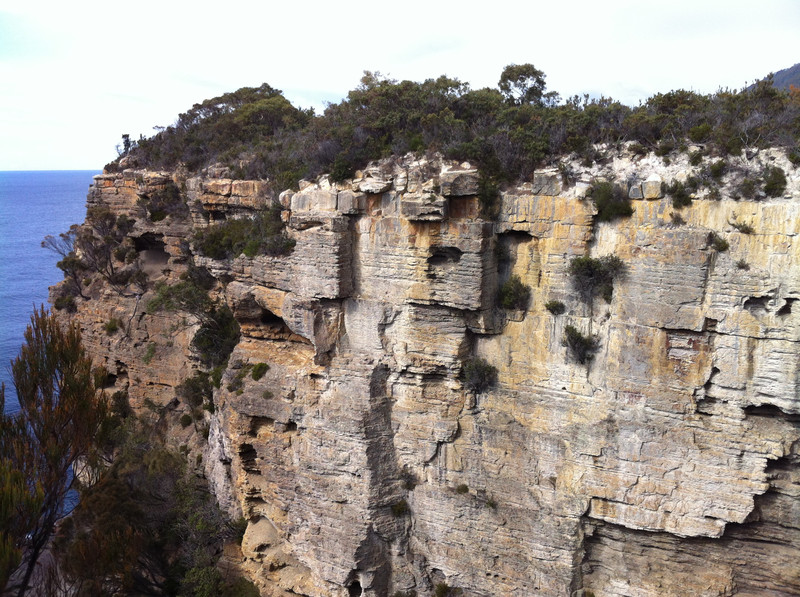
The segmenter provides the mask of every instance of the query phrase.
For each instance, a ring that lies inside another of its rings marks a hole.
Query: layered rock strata
[[[496,219],[482,218],[477,171],[471,165],[410,157],[377,163],[341,185],[323,178],[279,197],[294,249],[289,256],[215,260],[198,255],[189,242],[192,230],[253,213],[271,204],[268,182],[128,170],[96,177],[88,202],[137,219],[132,235],[152,281],[174,282],[192,261],[219,280],[214,294],[230,306],[243,331],[206,419],[208,442],[190,428],[174,430],[174,440],[203,455],[205,473],[223,508],[249,521],[242,545],[243,565],[265,595],[431,595],[439,582],[462,589],[464,595],[787,595],[800,593],[800,228],[800,177],[777,151],[764,155],[790,171],[786,196],[755,201],[733,200],[734,173],[724,180],[720,199],[699,197],[677,217],[662,184],[691,175],[689,163],[623,159],[590,170],[570,163],[501,193]],[[76,313],[91,353],[110,370],[115,389],[126,389],[139,411],[151,405],[183,412],[173,389],[199,366],[189,346],[198,322],[172,314],[144,312],[148,294],[124,296],[98,283]],[[610,300],[582,300],[567,270],[573,257],[613,255],[625,263]],[[624,180],[635,209],[631,217],[601,224],[586,193],[602,178]],[[190,215],[149,222],[139,200],[172,183],[179,188]],[[478,395],[468,392],[460,376],[465,360],[480,356],[498,369],[497,385]],[[599,350],[588,365],[574,362],[563,342],[568,324],[599,339]],[[498,288],[514,274],[532,289],[527,309],[510,311],[498,308]],[[126,321],[125,333],[109,336],[102,328],[111,316]],[[255,362],[270,368],[259,380],[237,374]],[[710,231],[729,241],[725,252],[708,244]],[[561,300],[567,312],[554,316],[544,306]]]

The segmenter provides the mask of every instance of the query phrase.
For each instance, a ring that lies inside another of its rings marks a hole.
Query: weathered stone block
[[[440,175],[440,180],[441,194],[444,196],[465,196],[478,194],[478,183],[479,179],[477,170],[451,170],[449,171],[443,171]]]
[[[213,179],[203,183],[203,190],[208,194],[214,194],[224,196],[229,196],[231,192],[232,181],[225,179]]]
[[[401,212],[403,216],[412,221],[440,221],[446,219],[448,214],[448,201],[443,197],[432,194],[421,196],[404,196],[401,200]]]
[[[340,191],[338,195],[338,210],[344,214],[353,214],[362,213],[366,210],[367,202],[366,195],[362,193],[356,193],[352,191]]]
[[[311,188],[292,195],[291,202],[291,209],[293,212],[306,211],[335,211],[337,208],[337,193],[332,191],[326,191]]]
[[[563,187],[561,174],[555,169],[547,169],[534,173],[532,185],[532,194],[537,195],[557,196],[561,194]]]
[[[654,200],[662,197],[662,186],[663,182],[660,176],[656,174],[651,174],[642,184],[642,188],[643,198],[649,200]]]

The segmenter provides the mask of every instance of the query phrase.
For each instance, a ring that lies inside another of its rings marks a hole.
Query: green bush
[[[745,178],[738,186],[737,191],[740,196],[746,199],[754,199],[756,195],[757,191],[757,186],[755,181],[749,178]]]
[[[556,300],[551,300],[545,303],[545,307],[552,315],[560,315],[562,314],[567,310],[563,302]]]
[[[483,393],[497,383],[497,368],[489,364],[485,359],[479,358],[474,358],[465,361],[461,373],[461,378],[467,390],[476,394]]]
[[[462,594],[462,589],[454,587],[450,587],[447,583],[441,582],[436,584],[434,591],[434,597],[454,597]]]
[[[599,339],[593,335],[583,335],[578,329],[571,325],[565,326],[565,335],[563,343],[567,348],[571,358],[581,364],[585,364],[590,362],[599,348]]]
[[[741,270],[745,270],[745,271],[750,269],[750,265],[748,263],[745,259],[739,259],[736,263],[736,265],[737,269]]]
[[[281,207],[274,203],[270,208],[258,214],[253,218],[228,219],[221,223],[212,225],[195,233],[193,240],[196,250],[203,255],[218,260],[234,258],[242,254],[250,258],[260,255],[281,256],[288,255],[294,249],[295,241],[287,236],[281,217]]]
[[[183,428],[185,428],[192,424],[193,420],[193,417],[189,414],[183,414],[180,418],[180,423]]]
[[[625,266],[621,259],[614,255],[608,255],[600,258],[582,257],[576,257],[571,260],[568,271],[571,276],[573,286],[584,301],[591,301],[596,294],[602,296],[606,302],[610,302],[613,294],[613,281],[624,274]]]
[[[148,344],[148,345],[142,358],[143,362],[147,365],[151,362],[155,355],[156,349],[156,344],[152,342]]]
[[[689,154],[689,161],[690,165],[694,166],[698,166],[702,163],[703,155],[704,155],[702,151],[696,151]]]
[[[468,485],[464,484],[460,484],[456,486],[455,491],[458,494],[465,494],[469,492],[469,488]]]
[[[239,340],[240,328],[228,306],[215,307],[207,313],[202,322],[192,341],[192,347],[197,350],[201,361],[207,367],[216,368],[226,361]]]
[[[233,368],[240,367],[233,379],[227,384],[227,390],[231,392],[239,392],[242,390],[244,383],[244,379],[251,371],[253,367],[251,364],[233,364]]]
[[[675,209],[679,209],[687,206],[691,204],[692,200],[690,192],[686,185],[683,183],[678,181],[675,181],[666,187],[666,193],[672,197],[672,204]]]
[[[754,233],[754,229],[749,223],[743,222],[733,221],[735,222],[730,222],[731,226],[735,228],[738,231],[743,234],[750,234]]]
[[[727,168],[726,162],[723,160],[718,160],[709,165],[709,173],[711,177],[715,180],[721,179],[725,172]]]
[[[182,381],[175,389],[177,396],[194,408],[198,408],[205,403],[211,401],[213,393],[212,381],[209,374],[198,370],[193,376]]]
[[[777,197],[783,194],[787,185],[787,180],[784,171],[778,167],[768,167],[765,171],[763,176],[765,193],[770,197]]]
[[[610,221],[618,218],[629,217],[634,213],[627,194],[621,186],[613,184],[609,182],[599,182],[592,190],[590,196],[598,210],[596,218],[599,222]]]
[[[189,209],[181,195],[179,190],[175,184],[170,182],[163,187],[154,191],[148,195],[144,195],[140,198],[139,203],[146,211],[151,222],[157,222],[163,220],[168,216],[172,216],[176,218],[184,218],[189,215]]]
[[[504,309],[522,310],[527,309],[529,303],[531,291],[530,287],[524,284],[518,275],[514,274],[500,287],[499,296],[500,303]]]
[[[723,238],[713,231],[710,231],[707,237],[707,246],[712,248],[718,252],[724,252],[729,249],[729,245],[728,241]]]
[[[711,125],[707,123],[703,123],[689,129],[688,135],[691,140],[696,143],[702,143],[708,140],[711,134],[713,129]]]
[[[121,320],[113,317],[104,325],[104,329],[107,335],[112,335],[116,333],[120,328],[122,324]]]
[[[266,373],[270,368],[267,363],[260,362],[253,366],[251,375],[253,380],[257,381],[261,379]]]

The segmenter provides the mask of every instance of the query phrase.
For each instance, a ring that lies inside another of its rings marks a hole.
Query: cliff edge
[[[493,206],[487,209],[479,172],[471,165],[411,154],[374,163],[350,180],[334,184],[327,175],[274,197],[270,181],[234,180],[225,168],[209,168],[200,175],[128,169],[95,177],[87,206],[126,220],[113,262],[139,264],[135,278],[91,277],[72,302],[91,355],[110,371],[109,389],[127,391],[135,410],[161,412],[170,422],[172,440],[201,465],[219,502],[230,514],[247,518],[240,563],[266,596],[426,595],[458,587],[464,595],[787,595],[800,593],[800,175],[780,150],[770,150],[728,167],[713,192],[696,185],[684,207],[671,196],[711,164],[636,155],[624,149],[590,168],[564,158],[559,169],[536,172],[530,181],[499,191]],[[153,308],[152,299],[193,270],[210,274],[207,293],[215,314],[228,307],[241,331],[226,361],[216,362],[219,383],[207,408],[199,412],[175,390],[208,364],[195,341],[204,321],[182,303],[170,310]],[[227,258],[199,248],[198,233],[270,210],[279,210],[290,243],[282,251],[248,251]],[[736,198],[749,173],[777,166],[789,172],[786,189],[774,197]],[[622,262],[612,285],[596,293],[576,278],[576,257],[596,265],[609,255]],[[605,183],[617,189],[617,201],[631,204],[633,215],[602,221],[593,190]],[[504,309],[497,296],[518,277],[523,300]],[[481,383],[468,383],[464,370],[477,366]],[[576,352],[570,334],[588,343],[586,353]]]

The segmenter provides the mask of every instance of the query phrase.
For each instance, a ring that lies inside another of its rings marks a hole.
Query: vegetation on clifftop
[[[534,169],[565,153],[576,152],[587,164],[598,158],[593,145],[635,141],[640,151],[655,151],[661,156],[690,142],[704,144],[708,152],[720,156],[771,146],[783,146],[797,154],[800,147],[800,90],[776,90],[769,78],[739,91],[722,90],[706,96],[685,89],[656,94],[634,109],[607,97],[574,96],[562,101],[557,93],[546,91],[545,74],[528,64],[506,66],[496,88],[471,89],[468,84],[445,76],[420,82],[396,81],[368,71],[342,102],[329,105],[321,115],[294,107],[275,89],[266,84],[256,88],[243,88],[197,104],[151,138],[130,144],[129,155],[141,167],[173,168],[181,162],[193,172],[214,163],[226,163],[238,177],[274,179],[277,189],[295,186],[298,180],[329,172],[337,180],[344,179],[371,160],[412,151],[439,151],[449,158],[473,161],[494,182],[512,181],[529,176]]]

